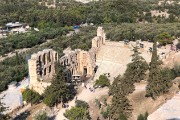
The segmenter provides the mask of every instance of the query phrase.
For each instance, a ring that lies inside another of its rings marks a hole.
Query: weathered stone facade
[[[82,81],[84,77],[90,77],[94,75],[94,69],[96,66],[96,54],[99,48],[104,44],[105,44],[105,35],[104,31],[102,27],[98,27],[97,32],[97,36],[95,36],[92,40],[92,47],[89,51],[85,51],[80,49],[76,49],[73,51],[69,48],[65,49],[63,52],[65,55],[60,58],[60,61],[61,65],[65,67],[64,73],[65,77],[66,80],[70,82],[78,82]],[[30,84],[30,88],[33,89],[41,94],[43,93],[45,88],[50,85],[50,82],[53,77],[55,73],[55,64],[58,60],[58,56],[57,52],[52,50],[53,49],[46,49],[44,50],[39,52],[31,55],[31,59],[28,60],[29,70]]]
[[[73,81],[80,81],[84,78],[82,77],[90,77],[94,75],[94,69],[96,65],[96,54],[99,48],[104,44],[105,44],[105,33],[102,27],[98,27],[97,32],[97,36],[95,36],[92,40],[92,47],[89,51],[79,50],[81,49],[76,49],[73,51],[69,48],[65,50],[64,51],[64,56],[60,58],[61,65],[62,65],[66,68],[67,74],[65,75],[66,77],[66,79],[71,79]]]
[[[58,56],[57,52],[51,49],[45,49],[42,51],[37,52],[39,53],[33,54],[31,55],[31,59],[28,60],[29,70],[30,83],[30,87],[41,94],[42,93],[43,93],[45,86],[46,88],[49,84],[48,81],[50,81],[55,73],[55,65],[58,60]]]

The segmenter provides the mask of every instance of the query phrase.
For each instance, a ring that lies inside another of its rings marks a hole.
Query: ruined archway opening
[[[51,62],[51,54],[49,50],[48,57],[48,61]]]
[[[46,64],[46,54],[44,54],[43,57],[43,63]]]
[[[84,67],[83,71],[83,75],[86,76],[87,74],[87,67]]]
[[[64,59],[64,66],[66,66],[66,61]]]
[[[40,70],[40,79],[42,76],[42,70]]]
[[[46,74],[46,67],[44,70],[44,77]]]
[[[55,53],[55,59],[57,62],[57,57],[58,57],[57,53]]]
[[[72,74],[73,76],[74,72],[72,68],[71,74]]]
[[[68,65],[68,60],[67,58],[66,64]]]
[[[49,67],[49,73],[51,73],[51,64]]]

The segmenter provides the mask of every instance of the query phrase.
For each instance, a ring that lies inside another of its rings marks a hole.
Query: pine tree
[[[127,97],[128,94],[132,93],[135,89],[134,83],[137,82],[138,82],[143,79],[144,79],[146,70],[148,69],[148,65],[144,59],[138,54],[140,54],[138,51],[139,48],[137,46],[133,48],[134,53],[132,56],[132,63],[129,63],[127,66],[127,68],[123,76],[118,76],[118,77],[114,79],[112,86],[110,88],[110,92],[112,93],[113,99],[112,97],[112,102],[110,112],[110,118],[116,120],[123,119],[123,120],[130,116],[131,114],[131,106]]]
[[[139,49],[136,45],[133,49],[134,53],[132,56],[132,62],[127,65],[127,68],[125,72],[124,77],[132,81],[134,85],[135,82],[140,82],[141,79],[142,81],[145,77],[145,72],[147,71],[148,67],[148,65],[144,58],[141,56],[139,55],[141,54],[138,49]]]
[[[20,63],[19,59],[19,55],[17,51],[16,54],[16,65],[19,65]]]
[[[110,110],[110,118],[114,120],[118,120],[120,115],[122,115],[122,114],[129,117],[131,113],[131,106],[130,106],[128,98],[125,96],[127,95],[126,88],[128,88],[124,86],[124,82],[123,79],[124,81],[123,77],[118,76],[117,79],[116,77],[111,87],[111,91],[113,96],[112,101],[111,107]]]
[[[44,98],[43,102],[47,105],[49,106],[53,106],[59,103],[63,103],[68,101],[69,100],[73,98],[76,92],[73,86],[67,84],[62,74],[62,68],[60,65],[58,71],[57,69],[57,74],[53,81],[52,81],[51,85],[46,88],[48,89],[46,89],[44,94]]]
[[[158,98],[156,97],[159,96],[162,92],[163,94],[163,89],[164,89],[162,84],[166,84],[164,83],[163,82],[162,76],[160,72],[160,68],[158,60],[157,51],[157,42],[155,41],[153,45],[153,49],[152,56],[150,64],[150,68],[149,77],[147,81],[148,81],[148,84],[146,88],[146,96],[152,97],[154,99]]]
[[[2,114],[2,112],[4,112],[7,108],[2,105],[4,105],[1,101],[2,98],[0,98],[0,120],[6,120],[6,116],[7,118],[8,116]]]

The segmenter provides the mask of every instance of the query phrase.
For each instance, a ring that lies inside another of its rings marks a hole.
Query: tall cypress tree
[[[112,103],[110,109],[110,118],[114,120],[119,120],[119,116],[122,115],[126,116],[126,117],[128,116],[129,117],[131,113],[131,106],[130,106],[128,98],[126,97],[127,93],[126,88],[127,88],[124,84],[124,78],[119,76],[114,79],[116,80],[114,80],[112,85],[111,88],[112,96],[113,94]]]
[[[162,92],[163,94],[163,85],[161,84],[165,84],[163,82],[162,76],[160,72],[161,72],[158,60],[157,51],[157,43],[158,42],[154,41],[153,48],[152,56],[151,60],[150,65],[149,77],[147,81],[148,81],[148,84],[146,88],[146,96],[151,97],[154,99],[158,98],[156,97],[159,96]]]
[[[133,84],[136,82],[140,82],[141,79],[142,81],[145,77],[145,72],[147,71],[148,67],[148,65],[144,58],[141,56],[140,57],[141,52],[140,54],[139,49],[136,45],[133,49],[133,53],[134,52],[132,56],[132,62],[127,65],[127,68],[125,72],[124,76],[133,82]]]
[[[17,51],[16,54],[16,65],[19,65],[20,63],[19,59],[19,55]]]
[[[67,84],[65,80],[62,72],[63,72],[62,66],[58,65],[57,70],[56,68],[57,74],[52,82],[50,86],[47,87],[44,94],[44,98],[43,102],[47,105],[52,107],[53,106],[59,103],[63,103],[68,101],[74,97],[76,93],[76,91],[73,86]]]

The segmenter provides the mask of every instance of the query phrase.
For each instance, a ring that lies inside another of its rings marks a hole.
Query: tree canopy
[[[47,87],[44,93],[44,97],[43,101],[46,105],[51,107],[58,104],[59,103],[64,103],[68,101],[73,98],[76,93],[76,91],[73,86],[67,84],[65,80],[63,75],[62,74],[63,70],[62,72],[62,67],[59,65],[58,64],[56,75],[54,79],[52,81],[51,85]]]
[[[156,98],[164,93],[168,92],[168,90],[172,85],[171,81],[172,79],[171,73],[169,73],[167,69],[162,70],[159,64],[157,53],[157,42],[155,41],[153,45],[153,49],[152,56],[150,64],[150,68],[149,77],[147,81],[148,81],[148,84],[146,88],[146,96],[151,97],[154,99],[156,99]]]
[[[139,81],[144,79],[146,74],[145,73],[148,69],[149,67],[147,63],[141,55],[140,57],[140,53],[138,49],[139,49],[136,45],[133,49],[133,53],[134,52],[132,56],[132,62],[127,65],[127,68],[124,75],[126,77],[134,83],[137,82],[141,82]]]
[[[48,117],[46,112],[41,113],[37,114],[34,118],[36,120],[48,120]]]
[[[71,108],[70,110],[66,110],[65,114],[63,115],[70,120],[86,120],[90,119],[88,108],[88,103],[87,103],[83,101],[78,101],[80,100],[76,101],[76,106]]]
[[[172,44],[173,39],[170,34],[166,33],[162,33],[158,35],[156,39],[157,39],[157,40],[161,45]]]
[[[99,86],[103,87],[107,86],[107,88],[110,84],[110,82],[108,78],[106,78],[108,77],[104,75],[100,75],[99,78],[100,79],[97,79],[94,86]]]
[[[127,91],[127,87],[130,87],[128,86],[127,86],[124,84],[125,82],[123,78],[124,77],[119,76],[115,78],[111,87],[111,92],[113,97],[112,100],[110,111],[110,118],[114,120],[118,120],[121,115],[125,116],[126,118],[130,116],[131,114],[131,106],[128,99],[126,95],[128,94]]]
[[[40,102],[41,96],[36,92],[32,90],[28,89],[27,88],[24,92],[23,90],[22,96],[23,94],[23,100],[27,102],[28,103],[34,104]]]

